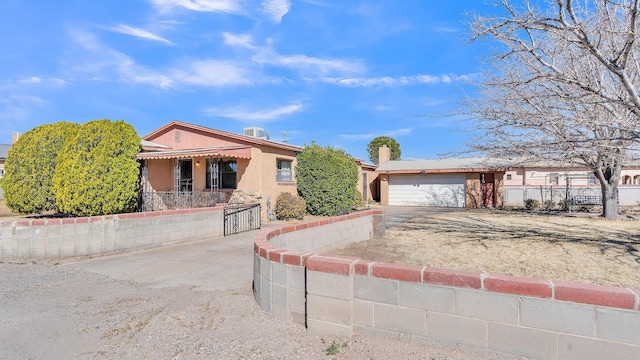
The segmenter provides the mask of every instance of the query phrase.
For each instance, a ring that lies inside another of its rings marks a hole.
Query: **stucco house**
[[[303,148],[258,137],[231,133],[175,120],[142,137],[142,151],[136,156],[142,163],[142,187],[146,209],[151,210],[168,205],[166,201],[185,201],[170,197],[177,192],[187,195],[188,201],[208,201],[213,204],[230,201],[235,194],[242,198],[250,197],[252,201],[259,201],[265,209],[269,199],[273,206],[278,195],[282,192],[297,193],[295,182],[294,168],[296,164],[296,156]]]
[[[510,167],[505,173],[504,184],[504,205],[509,206],[521,206],[526,199],[533,199],[543,202],[547,201],[558,202],[568,198],[591,198],[596,202],[600,201],[601,189],[599,182],[589,168],[578,166],[568,166],[537,164],[524,164]],[[637,205],[640,200],[640,164],[630,164],[622,167],[618,191],[620,206]]]
[[[0,177],[1,179],[4,175],[4,165],[9,151],[12,145],[8,144],[0,144]],[[3,193],[1,187],[0,189],[0,199],[4,198],[3,197]]]
[[[205,206],[223,202],[260,202],[263,206],[263,218],[267,213],[267,202],[273,208],[278,195],[283,192],[297,194],[295,171],[298,153],[304,149],[298,146],[268,140],[263,132],[250,127],[244,131],[252,135],[237,134],[174,120],[142,137],[142,151],[136,156],[142,162],[142,174],[143,210],[156,210],[173,207],[179,202],[180,207]],[[358,188],[363,194],[363,201],[377,197],[377,181],[374,171],[376,167],[361,160],[355,160],[359,167],[359,177]]]

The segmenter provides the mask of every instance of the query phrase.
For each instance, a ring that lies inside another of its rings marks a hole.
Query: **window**
[[[292,171],[292,161],[286,160],[282,160],[278,159],[276,166],[277,169],[276,174],[276,182],[293,182]]]
[[[206,161],[206,188],[208,189],[215,188],[215,184],[221,189],[236,189],[237,185],[236,179],[237,171],[237,166],[236,161],[232,160],[226,161],[208,158]],[[211,176],[216,174],[217,169],[217,175],[212,187],[212,180]]]
[[[0,169],[0,177],[1,179],[4,175],[4,169]]]
[[[631,183],[631,177],[628,175],[626,175],[622,177],[622,184],[626,185],[630,185]]]
[[[506,176],[506,180],[512,180],[512,175],[511,174],[507,174]]]
[[[559,174],[557,173],[550,173],[549,176],[550,180],[550,184],[554,185],[558,185],[559,183]]]
[[[597,181],[595,174],[591,173],[588,173],[588,185],[595,185],[597,184],[596,180]]]
[[[640,185],[640,175],[635,175],[637,176],[634,176],[633,180],[633,184],[636,185]],[[1,174],[0,176],[1,178]]]

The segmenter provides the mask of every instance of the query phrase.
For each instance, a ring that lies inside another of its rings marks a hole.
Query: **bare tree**
[[[637,26],[640,0],[552,0],[535,2],[525,1],[516,7],[510,0],[500,0],[496,5],[505,12],[502,16],[475,16],[472,23],[473,41],[484,39],[497,41],[498,48],[489,60],[493,69],[479,85],[480,96],[463,100],[463,111],[475,119],[479,136],[469,145],[471,150],[485,152],[493,156],[581,164],[590,168],[601,183],[604,218],[618,218],[618,186],[622,164],[638,147],[637,142],[640,125],[640,98],[638,94],[640,83],[640,70]]]

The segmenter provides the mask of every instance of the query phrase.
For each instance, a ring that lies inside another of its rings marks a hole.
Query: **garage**
[[[466,174],[433,174],[425,175],[421,174],[409,175],[398,175],[389,175],[389,192],[388,197],[389,205],[396,206],[426,206],[449,207],[466,207]]]

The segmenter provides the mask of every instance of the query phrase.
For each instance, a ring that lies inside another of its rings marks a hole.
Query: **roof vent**
[[[244,128],[244,135],[256,138],[265,140],[269,140],[269,136],[267,132],[264,129],[256,127],[247,127],[249,128]]]

